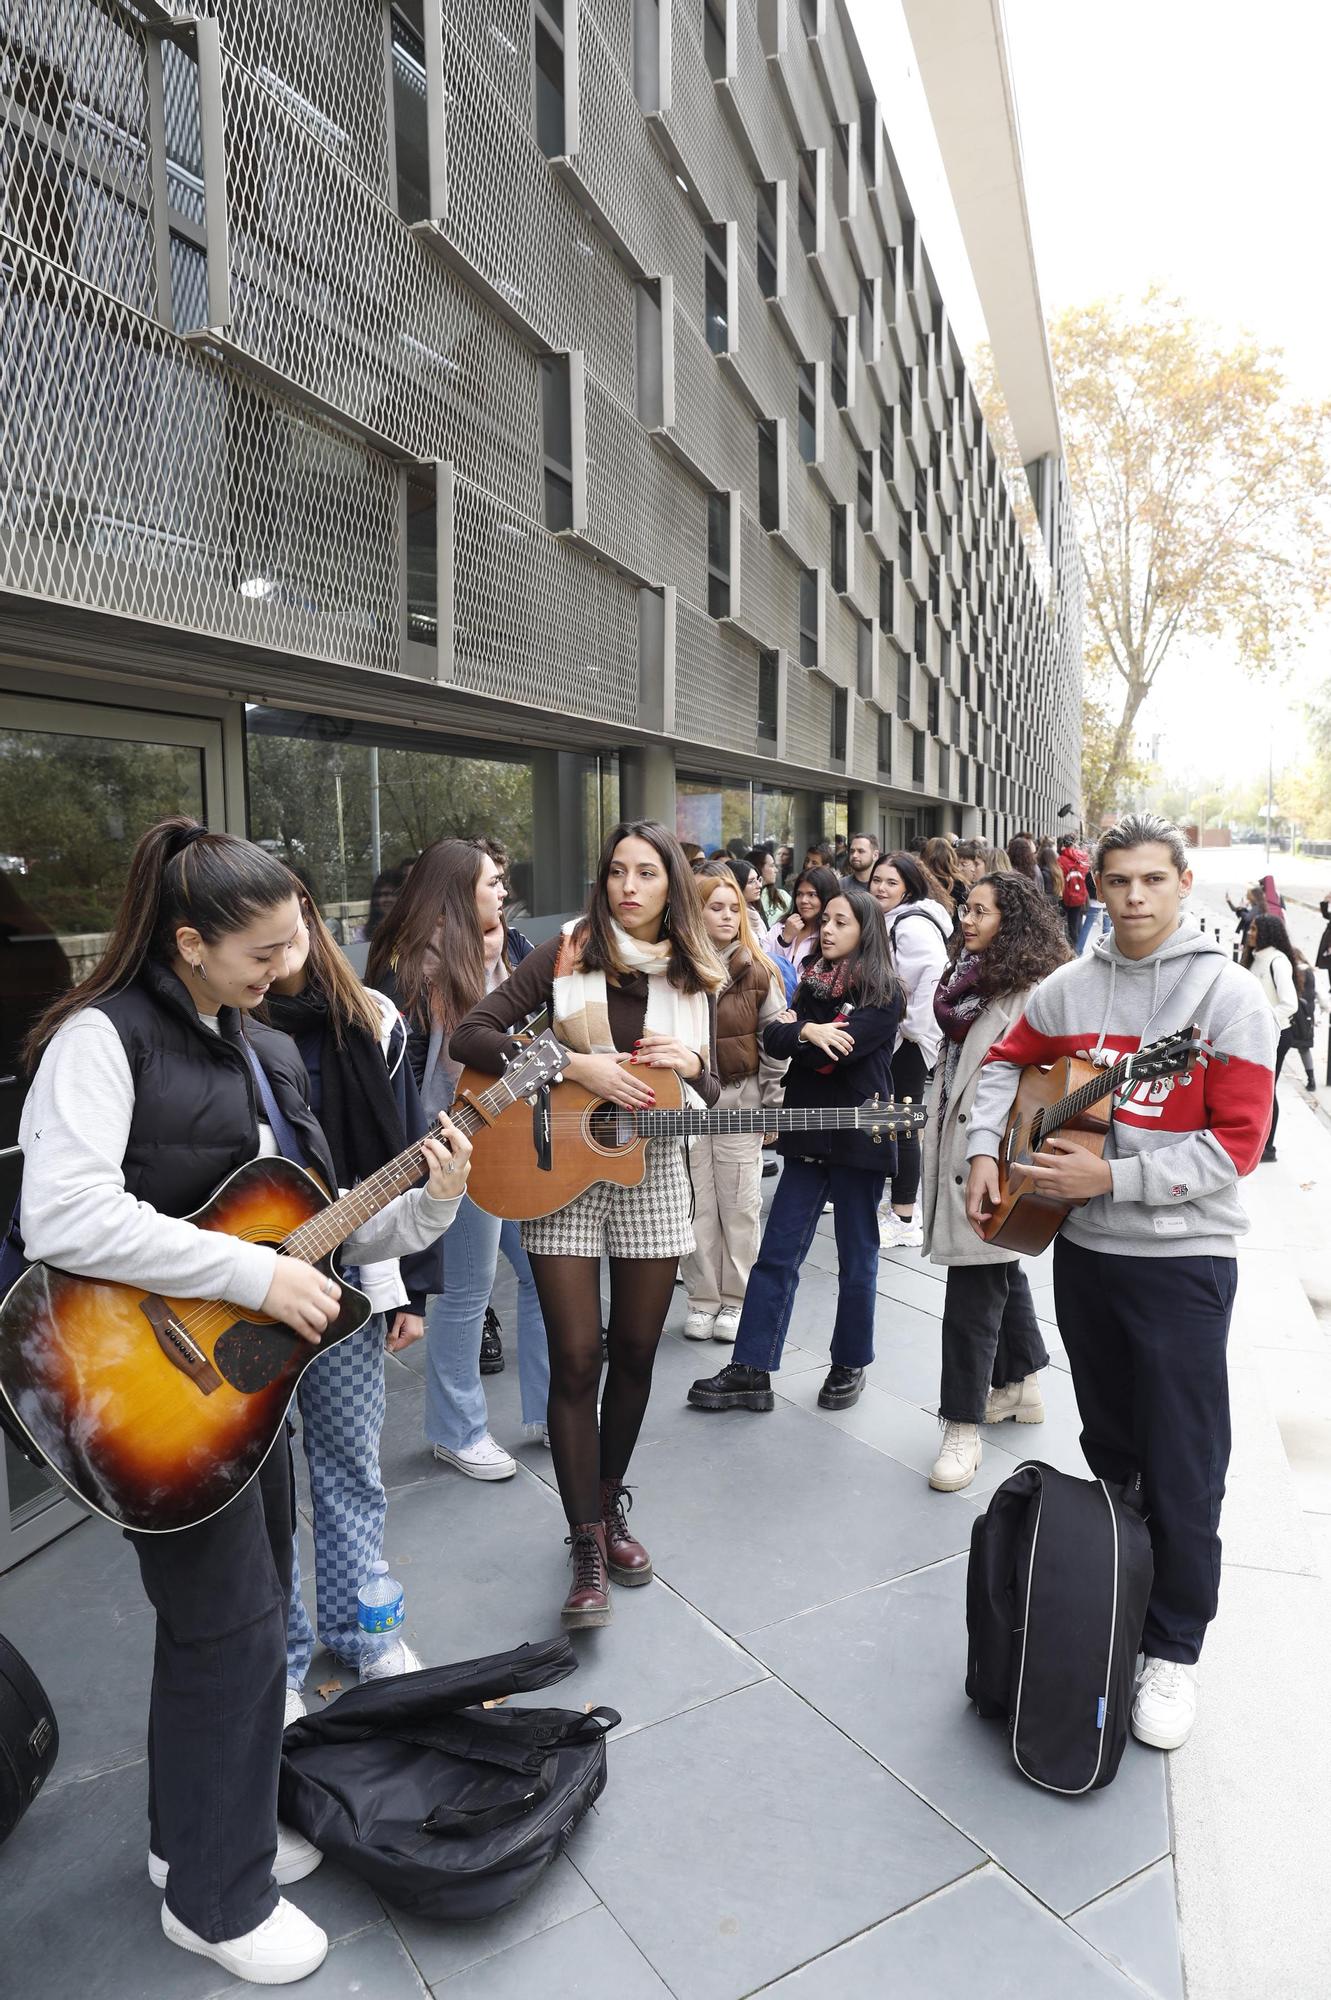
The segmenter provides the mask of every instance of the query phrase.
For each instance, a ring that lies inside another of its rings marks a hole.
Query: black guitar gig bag
[[[364,1684],[285,1730],[278,1813],[325,1853],[367,1881],[387,1902],[418,1916],[451,1920],[492,1918],[520,1898],[553,1860],[606,1783],[606,1735],[622,1718],[612,1709],[577,1710],[483,1705],[562,1680],[578,1663],[564,1636],[540,1645]]]
[[[0,1844],[10,1835],[38,1793],[54,1765],[59,1747],[58,1729],[51,1705],[38,1679],[17,1650],[0,1635]]]
[[[986,1512],[974,1523],[967,1581],[968,1667],[965,1691],[983,1716],[1007,1718],[1016,1767],[1033,1783],[1054,1791],[1078,1795],[1111,1783],[1127,1743],[1137,1653],[1154,1576],[1148,1527],[1131,1496],[1101,1480],[1074,1478],[1040,1462],[1027,1462],[996,1488]]]

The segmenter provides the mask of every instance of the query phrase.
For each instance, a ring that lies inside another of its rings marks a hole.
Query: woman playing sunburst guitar
[[[608,1583],[645,1584],[653,1575],[647,1551],[627,1530],[625,1479],[649,1398],[653,1366],[680,1256],[695,1247],[682,1145],[679,1140],[652,1140],[645,1179],[638,1187],[596,1185],[554,1213],[523,1224],[522,1239],[531,1261],[550,1347],[549,1432],[555,1470],[568,1521],[574,1574],[561,1619],[570,1628],[605,1624],[612,1615]],[[495,1074],[511,1049],[510,1030],[537,1009],[548,1008],[556,1036],[573,1052],[566,1075],[618,1105],[645,1109],[654,1094],[624,1062],[676,1070],[709,1106],[720,1096],[714,1058],[715,996],[726,974],[705,932],[697,884],[674,835],[652,821],[617,825],[606,840],[586,916],[540,946],[454,1030],[450,1053],[461,1063]],[[596,1394],[601,1372],[600,1259],[609,1257],[611,1290],[607,1371],[598,1427]]]
[[[308,1108],[304,1068],[289,1037],[247,1019],[286,968],[301,925],[295,884],[283,865],[254,844],[175,818],[150,829],[136,846],[123,899],[99,966],[37,1022],[27,1054],[38,1065],[23,1115],[21,1225],[26,1256],[61,1271],[190,1300],[221,1300],[281,1322],[315,1346],[339,1314],[340,1286],[311,1262],[186,1220],[235,1169],[263,1154],[297,1155],[333,1190],[337,1183],[327,1141]],[[327,1952],[325,1933],[279,1896],[276,1884],[295,1881],[318,1865],[319,1852],[276,1822],[293,1522],[291,1463],[284,1434],[232,1501],[194,1527],[130,1535],[158,1624],[149,1727],[150,1875],[165,1888],[161,1927],[171,1941],[259,1984],[289,1983],[315,1969]],[[466,1185],[470,1144],[448,1124],[421,1145],[429,1184],[400,1195],[344,1244],[349,1263],[416,1253],[447,1229]],[[144,1346],[156,1357],[149,1321]]]

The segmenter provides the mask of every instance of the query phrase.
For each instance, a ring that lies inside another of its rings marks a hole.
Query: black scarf
[[[329,1144],[340,1188],[351,1188],[405,1149],[408,1143],[381,1048],[375,1038],[360,1025],[344,1023],[340,1046],[334,1034],[326,996],[310,984],[298,995],[269,994],[267,1005],[272,1024],[297,1040],[316,1034],[320,1035],[321,1103],[319,1122]]]

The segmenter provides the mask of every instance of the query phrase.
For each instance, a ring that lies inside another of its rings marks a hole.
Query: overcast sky
[[[1287,371],[1300,395],[1331,398],[1331,289],[1327,209],[1331,186],[1331,8],[1321,0],[1205,0],[1005,0],[1037,268],[1046,310],[1118,293],[1133,298],[1158,281],[1231,336],[1245,330],[1284,352]],[[1274,723],[1277,764],[1300,753],[1302,689],[1331,675],[1330,625],[1292,665],[1288,690],[1256,689],[1220,653],[1197,658],[1192,673],[1173,662],[1145,721],[1170,766],[1237,778],[1265,765],[1268,728]],[[964,345],[984,338],[983,322],[919,84],[899,0],[849,0],[856,26],[945,297]]]

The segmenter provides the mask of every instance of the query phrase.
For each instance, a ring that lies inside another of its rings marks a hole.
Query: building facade
[[[603,829],[622,811],[669,818],[685,837],[809,839],[864,826],[895,845],[919,831],[1052,830],[1059,803],[1077,798],[1080,715],[1080,571],[1056,452],[1030,467],[1045,559],[1015,517],[842,0],[0,0],[0,388],[0,914],[23,948],[0,949],[0,1197],[17,1181],[18,1035],[40,997],[94,958],[135,836],[164,811],[191,810],[264,841],[304,870],[347,943],[364,924],[372,878],[443,832],[500,834],[535,928],[580,904]],[[11,1551],[52,1525],[13,1464]]]

